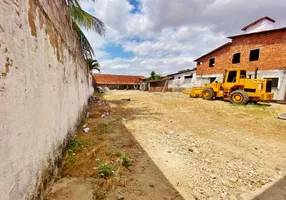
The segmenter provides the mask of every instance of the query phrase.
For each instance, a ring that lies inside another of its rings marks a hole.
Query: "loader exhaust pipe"
[[[223,75],[223,82],[225,82],[226,74],[227,70],[226,69]]]
[[[258,66],[255,70],[255,72],[254,79],[258,79],[257,78]]]

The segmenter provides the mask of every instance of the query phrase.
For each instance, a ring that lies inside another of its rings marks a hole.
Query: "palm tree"
[[[94,70],[94,69],[100,72],[100,66],[97,60],[90,58],[87,59],[87,64],[90,70]]]
[[[86,59],[92,58],[94,54],[93,48],[84,34],[80,27],[81,27],[87,30],[93,30],[99,34],[99,35],[104,36],[106,29],[104,24],[102,21],[88,13],[82,9],[79,3],[81,1],[88,1],[86,0],[67,0],[68,5],[71,18],[72,18],[72,25],[74,29],[77,33],[80,39],[81,44],[83,52],[84,55]],[[94,1],[96,0],[91,0]]]

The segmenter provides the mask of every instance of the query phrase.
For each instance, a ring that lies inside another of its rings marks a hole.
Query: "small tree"
[[[146,79],[149,80],[158,80],[162,78],[163,77],[159,74],[156,74],[155,70],[154,72],[153,70],[150,74],[150,77]]]

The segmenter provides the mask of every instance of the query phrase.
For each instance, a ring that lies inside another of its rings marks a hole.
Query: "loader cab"
[[[247,78],[247,74],[245,69],[233,69],[229,70],[226,70],[224,79],[224,83],[238,83],[240,79],[245,79]]]

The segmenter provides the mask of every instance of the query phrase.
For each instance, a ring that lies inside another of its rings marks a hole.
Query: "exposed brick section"
[[[254,71],[257,67],[261,70],[268,70],[281,69],[286,67],[286,29],[282,30],[272,31],[267,32],[251,34],[233,38],[232,43],[226,46],[203,57],[199,61],[203,63],[199,66],[197,62],[197,75],[219,74],[223,73],[225,69],[237,67],[241,67],[245,68],[249,71]],[[259,60],[250,62],[249,59],[250,50],[254,49],[259,48],[260,50]],[[232,64],[232,58],[234,53],[240,53],[240,63]],[[209,67],[209,58],[215,58],[215,67]]]
[[[168,87],[167,80],[168,82],[168,77],[164,77],[166,78],[163,78],[159,80],[155,80],[147,81],[147,83],[148,83],[150,87],[149,88],[149,92],[164,92],[168,91]]]

